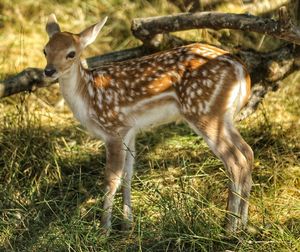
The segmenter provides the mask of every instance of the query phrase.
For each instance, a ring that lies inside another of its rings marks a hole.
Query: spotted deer
[[[114,197],[118,188],[122,183],[124,224],[132,222],[131,197],[131,185],[135,155],[135,137],[139,130],[183,119],[197,134],[203,137],[215,155],[223,161],[230,179],[227,207],[226,228],[229,232],[234,232],[246,226],[248,211],[248,202],[252,181],[251,177],[253,158],[253,153],[250,147],[243,139],[235,127],[233,121],[234,117],[247,102],[250,92],[250,78],[243,64],[233,56],[226,51],[209,45],[196,43],[138,58],[104,65],[92,70],[83,67],[80,60],[80,55],[84,49],[95,40],[107,19],[93,25],[78,34],[61,31],[54,14],[49,17],[46,27],[49,39],[44,49],[47,64],[44,70],[45,77],[51,79],[58,79],[62,94],[74,115],[89,132],[105,142],[106,150],[105,191],[103,213],[101,222],[104,229],[108,232],[111,227],[111,217]]]

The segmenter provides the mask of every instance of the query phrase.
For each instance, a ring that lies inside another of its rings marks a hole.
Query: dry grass
[[[224,237],[221,224],[224,214],[227,178],[222,165],[211,153],[203,141],[184,125],[168,125],[150,132],[140,134],[133,187],[134,229],[126,234],[118,231],[121,215],[119,195],[117,198],[113,224],[114,230],[109,238],[101,236],[98,220],[101,214],[103,170],[105,160],[103,142],[90,137],[73,119],[68,109],[54,106],[61,100],[57,85],[28,95],[23,94],[1,100],[0,107],[0,251],[226,251],[296,251],[300,249],[300,166],[299,162],[300,150],[299,140],[300,132],[300,73],[296,73],[285,80],[283,87],[275,93],[270,93],[256,113],[239,125],[242,134],[255,151],[254,185],[251,198],[250,223],[257,231],[230,238]],[[0,77],[17,72],[28,66],[45,66],[42,49],[47,40],[44,28],[46,16],[54,11],[65,30],[79,31],[89,24],[106,15],[110,17],[109,22],[99,39],[85,54],[92,55],[133,46],[138,43],[130,34],[130,21],[133,17],[158,15],[177,12],[176,8],[165,1],[62,1],[13,1],[4,0],[0,5],[0,34]],[[202,31],[193,31],[196,40]]]

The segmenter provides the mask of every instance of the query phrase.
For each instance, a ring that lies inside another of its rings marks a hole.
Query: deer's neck
[[[73,64],[70,69],[61,76],[59,77],[59,81],[62,93],[62,94],[67,101],[68,102],[71,96],[71,98],[76,93],[78,88],[83,84],[88,81],[88,76],[89,78],[90,73],[84,69],[80,62],[76,62],[78,63]]]
[[[60,88],[63,96],[73,113],[76,118],[77,118],[84,126],[88,116],[89,106],[88,88],[91,84],[92,78],[92,74],[88,71],[84,69],[80,62],[77,62],[77,64],[73,64],[69,71],[65,73],[59,78]]]

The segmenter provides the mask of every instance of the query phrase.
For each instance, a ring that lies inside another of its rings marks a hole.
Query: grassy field
[[[300,251],[300,71],[286,78],[278,91],[268,95],[255,114],[238,124],[240,131],[255,153],[254,183],[250,203],[250,218],[251,232],[239,234],[235,237],[226,237],[222,227],[225,207],[227,178],[221,162],[215,158],[203,141],[184,124],[164,126],[152,131],[140,134],[137,143],[136,169],[133,184],[134,227],[129,233],[120,232],[121,216],[121,196],[117,194],[113,220],[113,231],[110,237],[103,236],[99,230],[103,193],[102,189],[105,155],[103,143],[89,136],[73,118],[67,107],[61,105],[58,85],[29,94],[22,94],[2,99],[0,105],[0,251],[214,251]],[[86,52],[85,57],[134,46],[140,43],[130,35],[130,23],[133,17],[161,15],[179,12],[177,8],[166,1],[73,0],[69,1],[61,0],[40,1],[26,0],[3,0],[0,4],[0,80],[29,66],[44,67],[45,63],[42,50],[47,38],[44,28],[48,14],[55,12],[63,29],[78,32],[105,15],[109,16],[109,20],[100,37]],[[190,38],[201,40],[207,33],[198,30],[182,33]],[[236,1],[234,11],[242,11],[241,1]],[[223,4],[222,11],[230,7]]]

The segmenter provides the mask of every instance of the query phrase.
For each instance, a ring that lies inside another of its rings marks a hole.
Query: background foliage
[[[0,251],[225,251],[300,251],[300,161],[299,129],[300,117],[300,72],[285,78],[285,85],[275,93],[270,93],[253,116],[239,124],[240,131],[255,152],[254,185],[251,198],[250,215],[251,232],[229,238],[224,236],[222,225],[225,207],[227,178],[221,162],[214,157],[203,141],[184,124],[164,126],[152,131],[140,134],[138,141],[138,153],[133,188],[134,228],[128,233],[119,232],[121,212],[120,196],[117,196],[113,222],[114,230],[109,238],[102,236],[99,227],[101,214],[103,170],[105,159],[103,143],[91,137],[82,129],[62,102],[57,85],[29,94],[22,94],[0,100]],[[45,67],[42,50],[47,40],[44,28],[47,17],[52,12],[56,14],[63,30],[78,32],[105,15],[109,16],[109,21],[96,42],[86,50],[84,57],[136,46],[140,43],[129,33],[132,18],[178,13],[180,9],[168,1],[148,0],[133,1],[105,0],[50,0],[46,1],[22,0],[3,0],[0,4],[0,78],[4,78],[29,66]],[[242,32],[222,31],[229,45],[240,45],[265,51],[271,50],[282,43],[271,38],[250,34],[245,40]],[[208,30],[195,30],[177,34],[187,39],[204,40],[218,44],[218,40]],[[221,11],[244,12],[246,7],[240,0],[223,2],[213,7]],[[262,14],[263,7],[253,8],[253,14]],[[264,6],[261,1],[256,1],[256,6]],[[275,5],[276,1],[264,1]]]

